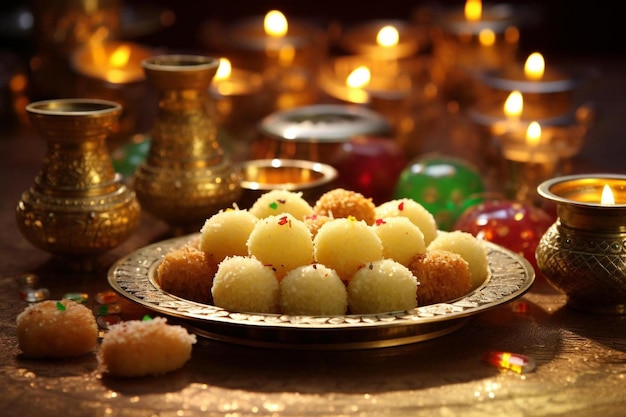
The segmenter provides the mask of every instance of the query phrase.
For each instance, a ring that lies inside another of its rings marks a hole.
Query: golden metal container
[[[241,182],[242,195],[237,204],[242,208],[249,208],[261,196],[270,191],[280,189],[301,193],[303,198],[313,205],[318,198],[335,186],[338,175],[337,170],[328,164],[306,160],[290,159],[257,159],[240,162],[243,178]]]
[[[558,217],[556,222],[549,228],[541,239],[536,251],[537,265],[551,284],[557,289],[568,296],[568,305],[573,308],[589,312],[615,314],[626,314],[626,176],[611,174],[586,174],[559,177],[545,181],[538,186],[538,192],[544,198],[556,204]],[[603,190],[608,189],[612,193],[604,192],[613,196],[615,202],[603,201]]]
[[[32,124],[46,137],[47,151],[41,168],[31,188],[23,193],[16,209],[17,223],[22,234],[34,245],[63,259],[67,266],[83,269],[90,269],[96,266],[96,258],[125,241],[139,224],[140,208],[133,192],[123,183],[120,175],[115,173],[106,144],[106,140],[112,128],[117,124],[122,111],[121,105],[111,101],[78,98],[74,99],[59,99],[34,102],[25,107]]]
[[[392,127],[384,116],[367,108],[354,105],[332,104],[315,104],[274,112],[263,118],[258,124],[259,136],[253,144],[251,153],[253,159],[299,159],[332,164],[332,160],[340,147],[354,137],[365,136],[389,136],[392,131]]]
[[[241,195],[240,180],[242,175],[217,140],[217,126],[208,89],[220,63],[217,58],[195,55],[161,55],[145,59],[142,64],[148,80],[156,87],[159,96],[158,111],[151,132],[151,144],[145,162],[138,166],[134,174],[133,185],[143,209],[171,225],[176,233],[197,231],[206,219],[221,209],[231,206]]]

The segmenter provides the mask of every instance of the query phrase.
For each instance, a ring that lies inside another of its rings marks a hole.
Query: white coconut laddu
[[[416,292],[418,284],[416,278],[407,267],[391,259],[382,259],[374,262],[369,262],[357,271],[348,283],[348,295],[350,312],[354,314],[371,314],[409,310],[417,306]]]
[[[196,343],[196,336],[187,332],[182,326],[168,324],[166,318],[157,317],[149,320],[131,320],[112,325],[103,338],[97,357],[100,371],[105,374],[121,377],[136,377],[161,375],[182,368],[191,357],[192,345]]]
[[[232,256],[227,258],[219,264],[217,272],[213,280],[212,294],[215,305],[230,311],[257,313],[279,313],[279,283],[274,270],[254,257],[242,256]]]
[[[321,264],[312,264],[293,269],[286,275],[280,283],[280,297],[281,313],[291,315],[341,315],[346,314],[348,306],[347,290],[345,285],[335,270]]]

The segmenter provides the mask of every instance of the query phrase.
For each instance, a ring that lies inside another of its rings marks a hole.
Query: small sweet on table
[[[94,314],[89,308],[70,299],[61,300],[46,300],[27,306],[16,318],[18,344],[20,349],[25,357],[36,358],[65,358],[81,356],[90,352],[97,347],[98,329]]]
[[[196,343],[196,335],[188,333],[186,329],[181,326],[168,324],[166,319],[162,317],[157,317],[140,320],[131,320],[112,325],[104,337],[97,355],[99,370],[104,374],[119,377],[138,377],[152,375],[161,375],[181,368],[191,357],[192,345]]]

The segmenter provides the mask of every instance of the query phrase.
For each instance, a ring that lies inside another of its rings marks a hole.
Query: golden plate
[[[412,310],[371,315],[299,316],[231,312],[219,307],[183,299],[162,290],[155,281],[155,269],[167,253],[198,237],[198,233],[187,236],[174,238],[146,246],[133,252],[117,261],[108,271],[108,280],[113,289],[123,296],[157,313],[183,320],[189,329],[201,336],[216,340],[258,347],[331,350],[377,348],[415,343],[448,334],[460,328],[474,315],[509,302],[523,295],[531,286],[535,277],[534,269],[526,259],[496,244],[481,241],[487,249],[490,273],[486,281],[478,288],[462,298],[446,303],[420,306]]]

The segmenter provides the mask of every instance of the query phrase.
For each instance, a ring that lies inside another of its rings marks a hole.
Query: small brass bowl
[[[237,204],[242,208],[248,208],[263,194],[272,190],[281,189],[302,193],[303,198],[310,203],[314,203],[321,195],[332,188],[338,175],[336,169],[327,164],[307,160],[289,159],[255,159],[240,163],[242,178],[240,185],[243,193]]]

